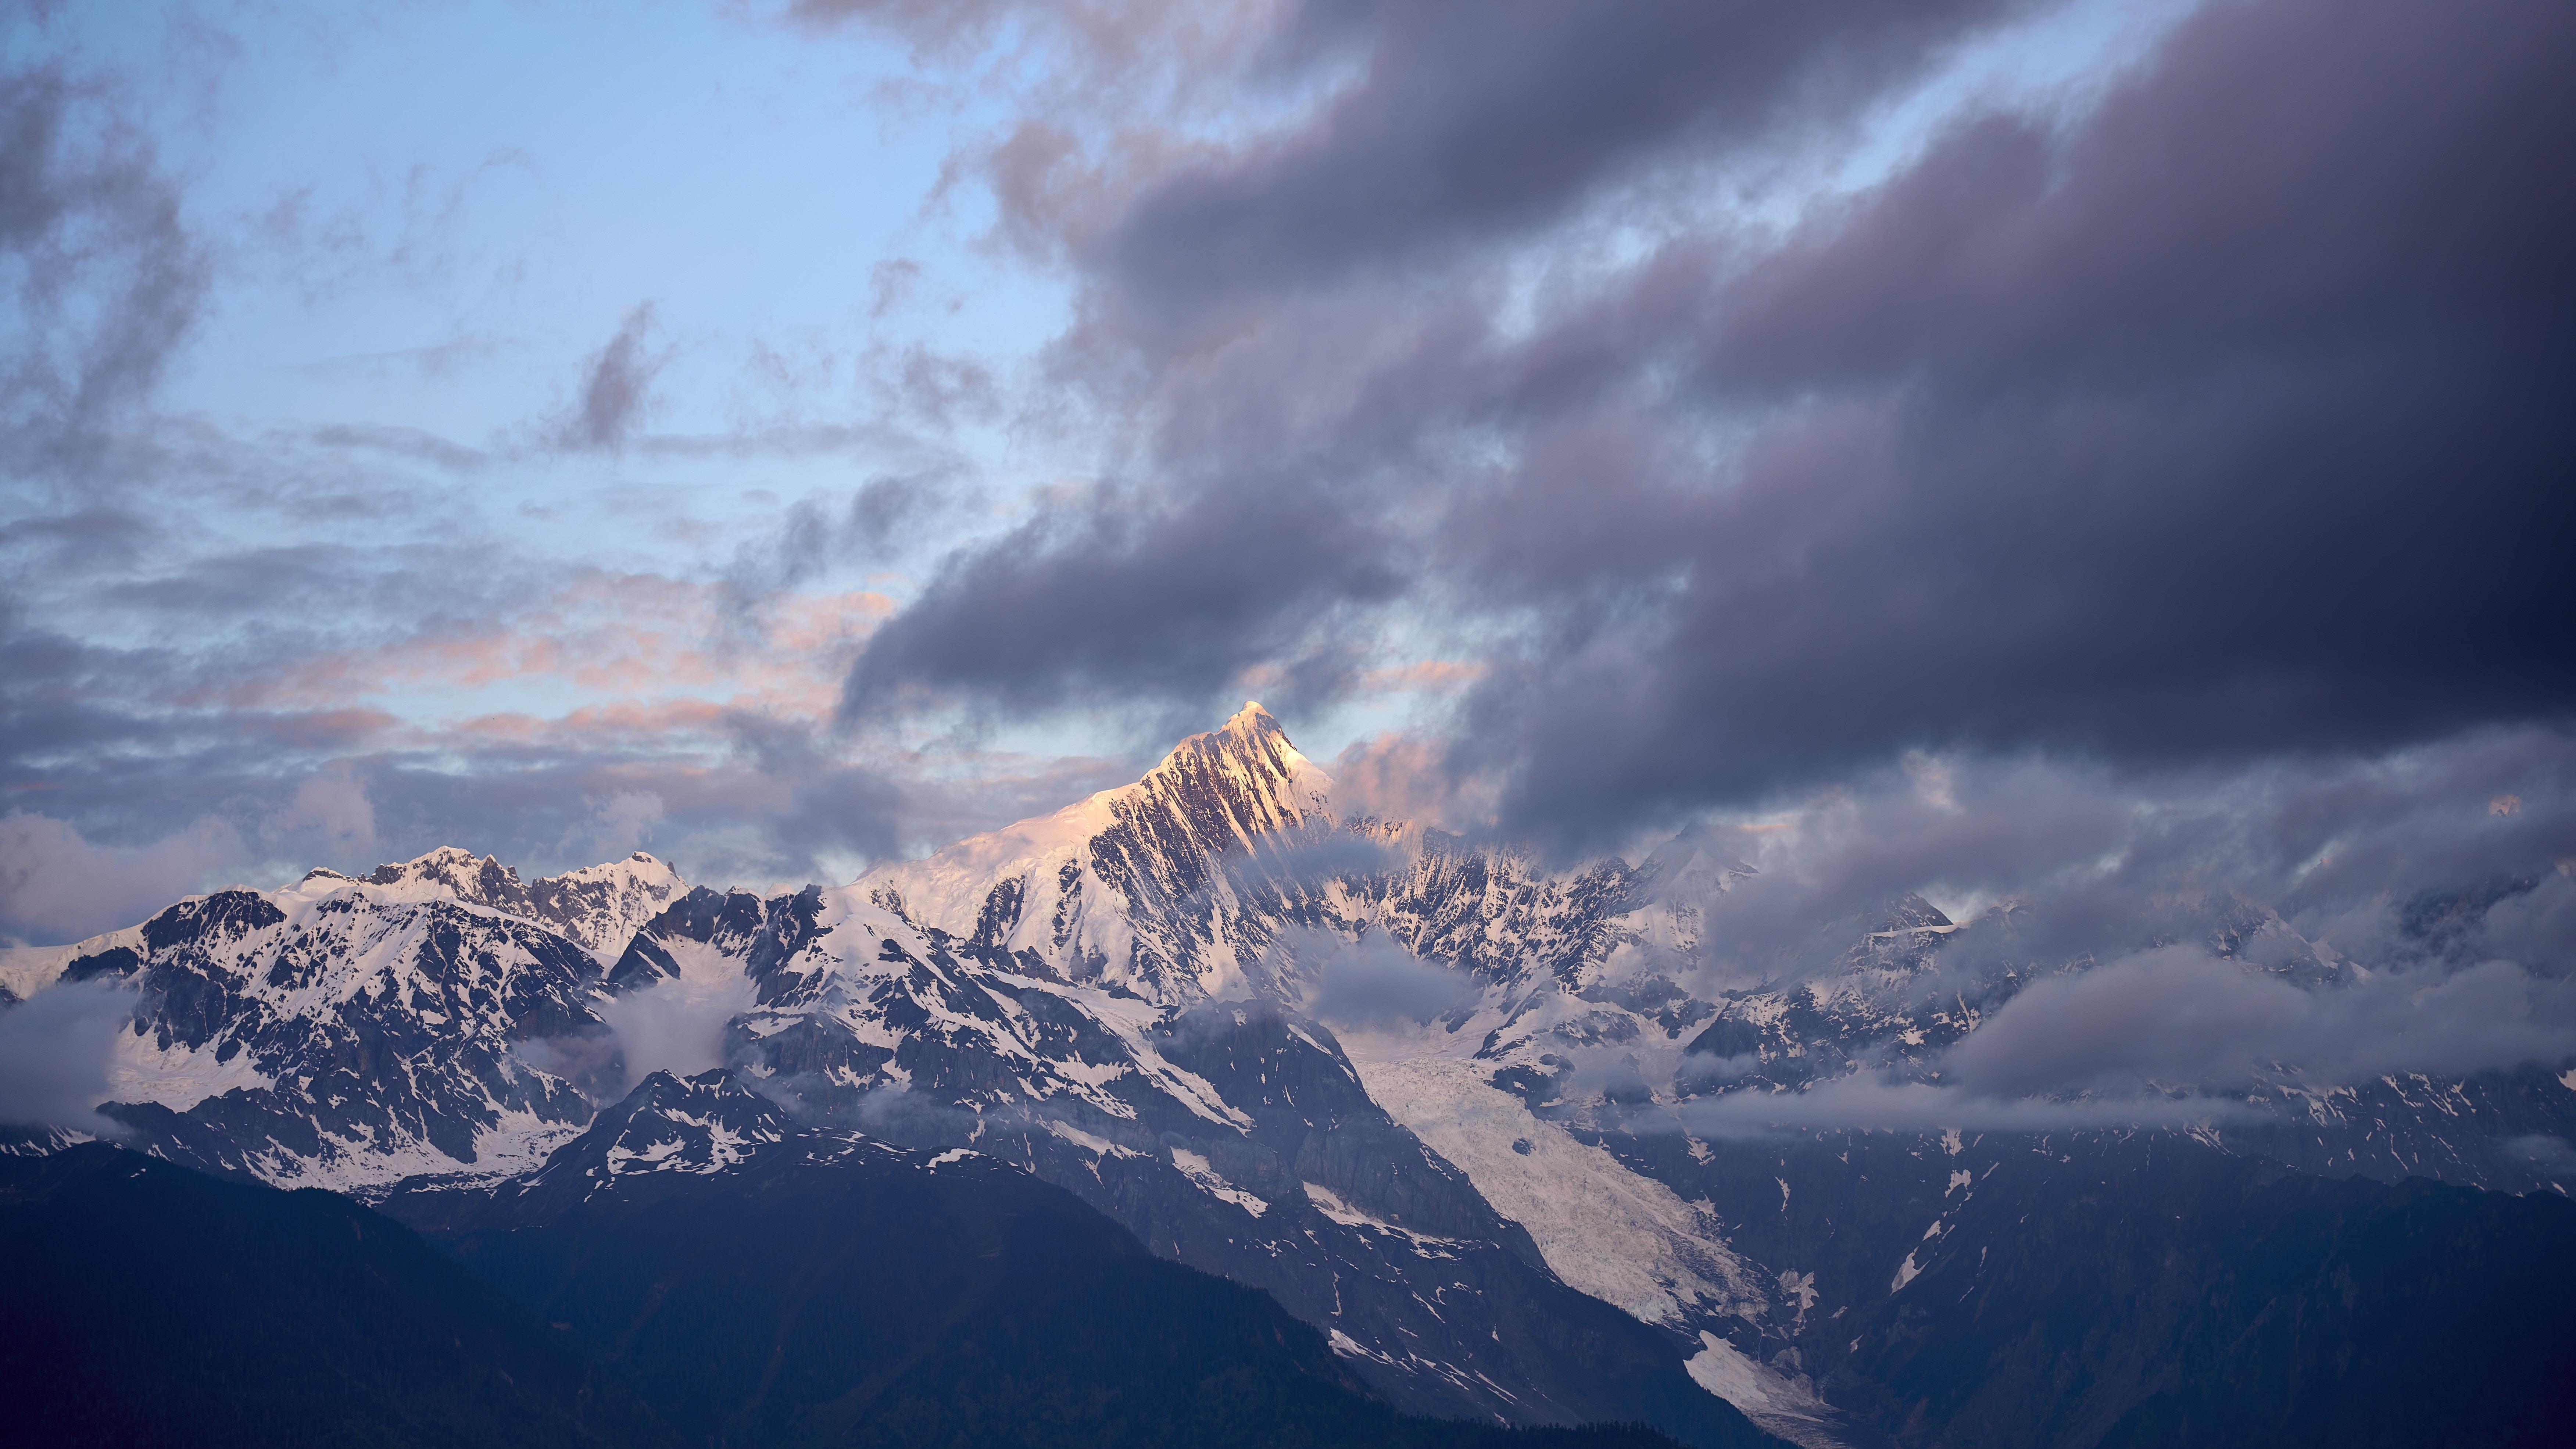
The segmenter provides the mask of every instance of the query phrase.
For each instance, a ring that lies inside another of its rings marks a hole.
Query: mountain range
[[[2087,964],[1992,952],[1973,970],[1950,963],[1960,924],[1915,896],[1886,901],[1751,974],[1716,972],[1709,905],[1752,871],[1699,829],[1646,854],[1567,864],[1341,808],[1332,780],[1255,704],[1126,786],[829,889],[716,892],[646,855],[539,880],[455,848],[355,877],[319,869],[283,891],[218,890],[88,942],[0,952],[0,1004],[78,988],[116,1001],[108,1095],[90,1122],[31,1127],[11,1139],[0,1214],[89,1194],[323,1189],[399,1250],[420,1294],[478,1303],[497,1365],[535,1353],[572,1443],[1013,1442],[1106,1442],[1468,1442],[1459,1426],[1647,1425],[1598,1434],[1691,1444],[2547,1443],[2567,1420],[2576,1219],[2554,1164],[2513,1144],[2576,1134],[2576,1078],[2537,1068],[2313,1090],[2284,1068],[2228,1116],[2167,1129],[1694,1131],[1709,1104],[1869,1075],[1918,1084],[2015,994]],[[2181,902],[2181,932],[2217,958],[2324,993],[2364,972],[2251,901]]]

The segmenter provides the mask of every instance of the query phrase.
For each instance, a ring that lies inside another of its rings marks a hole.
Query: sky
[[[2576,567],[2576,11],[2521,1],[2115,0],[1756,4],[539,3],[14,5],[0,29],[0,939],[59,942],[136,921],[183,892],[467,847],[542,873],[645,849],[714,884],[827,882],[1130,779],[1176,740],[1258,697],[1364,807],[1575,859],[1713,828],[1771,872],[1783,921],[1916,890],[1957,914],[2045,896],[2075,951],[2151,945],[2156,902],[2222,889],[2386,953],[2431,909],[2471,915],[2443,959],[2562,974],[2576,938]]]

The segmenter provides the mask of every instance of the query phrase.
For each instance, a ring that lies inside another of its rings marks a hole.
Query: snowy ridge
[[[450,847],[358,878],[317,870],[283,891],[226,890],[182,900],[147,922],[72,945],[8,953],[9,989],[20,996],[56,983],[97,981],[132,993],[133,1018],[113,1042],[108,1113],[167,1155],[280,1183],[357,1190],[425,1173],[514,1173],[534,1164],[590,1120],[589,1083],[542,1065],[525,1044],[602,1037],[600,967],[589,942],[615,938],[637,912],[658,911],[681,884],[669,867],[644,855],[523,886],[513,870]]]
[[[572,1082],[529,1065],[513,1047],[526,1036],[567,1036],[598,1026],[588,1003],[596,966],[580,948],[529,921],[444,898],[379,901],[362,889],[264,895],[235,891],[183,902],[142,927],[144,951],[77,958],[65,973],[128,981],[137,999],[131,1028],[119,1035],[109,1074],[119,1117],[140,1131],[162,1131],[203,1159],[285,1183],[349,1188],[439,1169],[515,1170],[585,1124],[591,1111]]]
[[[456,847],[443,847],[404,863],[383,865],[364,878],[317,868],[282,895],[326,896],[354,889],[377,901],[420,902],[444,898],[538,921],[597,955],[615,957],[637,930],[687,889],[685,881],[666,864],[641,851],[622,859],[523,884],[514,868]]]

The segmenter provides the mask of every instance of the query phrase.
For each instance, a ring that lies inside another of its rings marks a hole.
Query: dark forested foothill
[[[379,1449],[652,1449],[681,1443],[639,1396],[578,1346],[398,1223],[335,1194],[229,1182],[94,1142],[45,1157],[0,1156],[0,1236],[10,1260],[0,1279],[0,1420],[11,1443],[56,1446],[190,1445],[211,1449],[275,1449],[303,1445]]]
[[[918,1155],[871,1148],[850,1159],[782,1152],[774,1172],[654,1183],[661,1190],[561,1204],[524,1232],[485,1223],[462,1237],[463,1263],[385,1215],[332,1193],[233,1183],[95,1142],[43,1157],[0,1157],[0,1223],[13,1263],[0,1291],[0,1403],[12,1442],[52,1445],[348,1446],[352,1449],[666,1449],[670,1446],[1199,1445],[1384,1446],[1388,1449],[1669,1449],[1673,1441],[1644,1428],[1510,1429],[1405,1416],[1366,1394],[1317,1335],[1263,1295],[1151,1257],[1120,1229],[1060,1191],[985,1158],[925,1169]],[[409,1203],[457,1209],[459,1198],[440,1193]]]

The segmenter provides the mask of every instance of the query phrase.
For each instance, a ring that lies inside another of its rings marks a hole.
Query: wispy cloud
[[[645,300],[627,311],[616,332],[585,364],[575,400],[553,433],[558,444],[571,448],[611,449],[622,447],[654,410],[653,384],[675,354],[670,345],[654,346],[657,324],[655,303]]]

